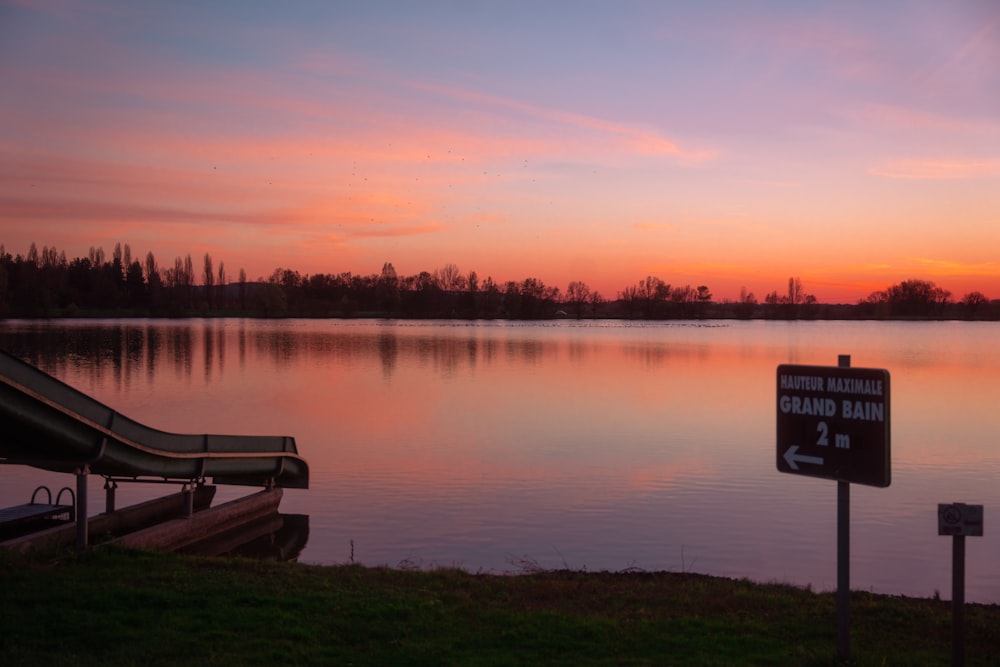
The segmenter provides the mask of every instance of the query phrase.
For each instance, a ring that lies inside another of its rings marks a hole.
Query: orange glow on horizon
[[[716,301],[736,300],[744,287],[760,300],[795,276],[822,303],[853,303],[904,279],[930,279],[959,298],[973,289],[1000,299],[1000,157],[995,149],[996,36],[1000,21],[992,10],[940,8],[900,18],[892,35],[874,29],[888,18],[877,8],[819,16],[792,14],[777,6],[718,19],[693,6],[666,21],[661,9],[648,7],[618,16],[631,49],[604,51],[575,41],[593,30],[588,13],[542,18],[519,28],[534,37],[515,49],[500,25],[473,12],[442,16],[388,16],[378,7],[357,8],[348,20],[330,8],[316,8],[316,22],[269,10],[222,17],[206,5],[176,13],[156,6],[100,12],[71,0],[54,10],[23,3],[10,7],[11,34],[0,79],[9,100],[0,111],[0,238],[8,252],[25,253],[32,242],[84,257],[90,248],[129,243],[137,256],[152,251],[161,263],[209,252],[234,275],[242,267],[252,279],[283,266],[304,274],[349,272],[369,276],[390,261],[403,276],[452,264],[502,283],[533,277],[564,290],[570,281],[583,281],[608,299],[651,274],[673,285],[708,285]],[[226,26],[212,35],[203,26]]]

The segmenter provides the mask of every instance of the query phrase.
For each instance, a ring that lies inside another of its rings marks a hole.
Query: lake
[[[292,435],[311,468],[311,489],[286,491],[281,511],[309,515],[310,535],[299,561],[416,567],[457,566],[475,572],[521,572],[539,568],[671,570],[792,583],[824,591],[836,588],[836,482],[776,471],[776,366],[785,363],[835,366],[839,354],[850,354],[853,367],[887,368],[891,375],[891,487],[852,486],[852,588],[892,594],[951,597],[951,539],[937,535],[937,503],[964,502],[985,505],[985,536],[967,538],[967,601],[1000,603],[1000,471],[1000,323],[990,322],[559,321],[555,322],[195,319],[181,320],[0,321],[0,345],[134,419],[158,428],[177,432]],[[36,485],[72,486],[71,476],[0,465],[0,504],[26,503]],[[119,506],[162,493],[164,486],[137,484],[119,487]],[[102,479],[91,479],[93,513],[103,510]],[[247,489],[221,486],[216,502],[243,494]]]

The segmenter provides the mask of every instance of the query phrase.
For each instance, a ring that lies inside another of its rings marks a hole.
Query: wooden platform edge
[[[107,543],[143,549],[173,551],[265,516],[277,512],[283,493],[281,488],[272,488],[224,503],[218,506],[195,512],[192,516],[168,520],[150,527],[130,533]]]
[[[179,516],[183,512],[184,502],[183,493],[175,493],[126,507],[119,510],[90,517],[88,521],[88,529],[92,539],[97,539],[109,533],[124,532]],[[0,549],[23,551],[34,549],[66,547],[75,544],[77,530],[75,524],[68,523],[21,536],[0,542]],[[216,492],[215,486],[206,485],[195,488],[194,505],[196,512],[210,506]]]

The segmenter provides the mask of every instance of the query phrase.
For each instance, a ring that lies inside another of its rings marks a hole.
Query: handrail
[[[70,499],[70,504],[75,507],[76,501],[74,492],[71,488],[67,486],[62,488],[57,495],[56,500],[56,504],[60,504],[60,500],[64,492],[68,492]]]
[[[41,485],[34,490],[31,497],[30,504],[36,504],[36,496],[39,491],[45,491],[48,497],[48,502],[45,504],[52,505],[52,496],[51,491],[46,485]]]

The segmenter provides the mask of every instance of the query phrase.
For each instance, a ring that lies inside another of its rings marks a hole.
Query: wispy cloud
[[[895,129],[929,131],[945,131],[965,133],[1000,133],[1000,121],[996,118],[988,119],[979,119],[967,116],[953,116],[932,112],[919,108],[885,104],[867,104],[847,114],[863,123],[879,129]]]
[[[944,57],[929,67],[918,70],[911,76],[911,82],[919,86],[926,87],[933,86],[954,77],[956,68],[970,66],[973,72],[982,72],[986,68],[995,73],[997,59],[1000,55],[1000,42],[994,36],[1000,32],[1000,12],[996,12],[996,5],[991,5],[992,9],[986,9],[990,14],[981,17],[982,23],[970,28],[972,31],[968,38],[960,42]]]
[[[405,226],[395,225],[360,225],[339,236],[343,238],[359,239],[364,238],[393,238],[414,236],[442,232],[445,228],[443,224],[433,221],[425,224]]]
[[[511,111],[515,113],[569,127],[592,131],[616,139],[621,147],[630,152],[641,155],[670,156],[686,162],[702,162],[713,158],[716,154],[714,150],[683,148],[674,140],[661,134],[655,130],[566,111],[547,108],[511,99],[495,96],[472,90],[422,83],[411,83],[411,87],[470,104]]]
[[[919,257],[911,260],[923,270],[934,276],[980,276],[995,277],[1000,276],[1000,262],[964,262],[944,259]]]
[[[893,161],[881,166],[869,168],[868,173],[877,176],[896,179],[932,180],[947,180],[985,178],[1000,176],[1000,159],[986,159],[988,160],[928,158],[929,159],[906,159]]]
[[[638,222],[633,225],[634,229],[645,232],[660,232],[675,230],[678,226],[674,223],[650,222]]]
[[[391,189],[332,187],[314,181],[299,188],[269,188],[261,174],[234,172],[206,167],[202,169],[163,168],[131,163],[116,163],[56,156],[13,156],[0,152],[0,224],[15,224],[22,219],[49,222],[68,220],[80,223],[113,223],[137,221],[152,225],[173,224],[237,224],[251,227],[312,228],[339,226],[352,238],[423,234],[441,229],[440,223],[427,223],[431,205],[420,192],[396,192]]]

